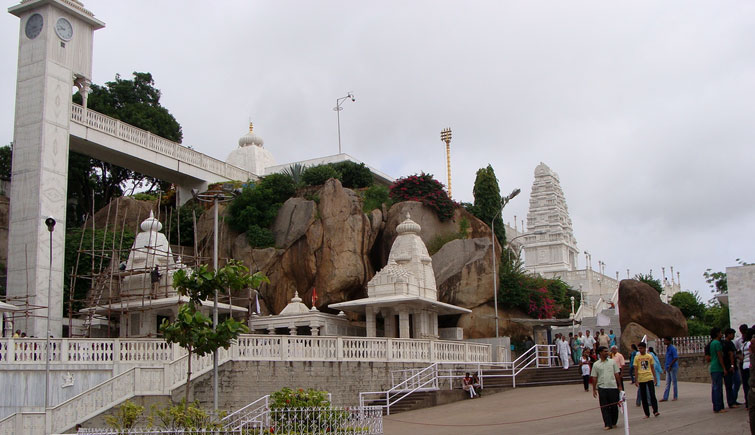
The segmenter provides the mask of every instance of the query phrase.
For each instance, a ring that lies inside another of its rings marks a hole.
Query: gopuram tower
[[[524,247],[526,258],[525,267],[528,272],[539,273],[571,271],[576,269],[578,253],[577,244],[573,234],[572,224],[558,175],[542,162],[535,169],[527,219],[527,232],[531,234],[525,237]]]

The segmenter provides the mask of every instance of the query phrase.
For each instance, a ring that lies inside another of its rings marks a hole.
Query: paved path
[[[609,431],[604,431],[600,411],[596,408],[599,402],[589,393],[585,393],[581,385],[521,388],[470,400],[387,416],[384,420],[384,433],[389,435],[452,434],[577,434],[583,435],[608,433],[617,435],[624,434],[623,415],[619,416],[619,427]],[[750,434],[746,408],[732,409],[724,414],[713,414],[710,398],[710,384],[679,382],[680,400],[659,403],[660,417],[645,420],[641,407],[636,407],[631,399],[629,406],[629,424],[632,434],[653,435],[661,433],[682,435],[705,434],[727,435],[732,434]],[[635,397],[636,387],[628,385],[631,398]],[[526,422],[521,421],[536,419],[542,420]],[[558,415],[562,417],[542,419]],[[656,393],[662,394],[659,386]]]

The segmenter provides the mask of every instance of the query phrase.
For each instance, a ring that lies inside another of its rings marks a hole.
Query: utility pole
[[[446,128],[441,131],[441,139],[446,145],[447,174],[447,189],[449,198],[453,197],[452,196],[451,179],[451,172],[450,149],[450,143],[452,136],[452,132],[450,128]]]

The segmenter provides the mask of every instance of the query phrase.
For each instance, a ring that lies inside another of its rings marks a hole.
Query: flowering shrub
[[[553,318],[557,311],[554,299],[551,298],[547,289],[543,287],[544,288],[539,288],[530,293],[528,314],[539,319],[544,319]]]
[[[419,175],[414,175],[396,180],[390,188],[390,197],[395,203],[405,201],[416,201],[420,202],[434,210],[436,214],[441,221],[445,221],[451,218],[454,212],[455,204],[448,196],[442,184],[433,178],[431,174],[422,173]]]
[[[288,408],[328,407],[330,406],[327,396],[327,392],[310,389],[305,390],[303,389],[293,390],[289,388],[284,388],[271,394],[271,398],[272,402],[270,406],[271,409]]]

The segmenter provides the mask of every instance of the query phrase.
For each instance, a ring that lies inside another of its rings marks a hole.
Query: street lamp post
[[[333,110],[337,112],[338,137],[339,151],[339,155],[342,152],[341,147],[341,139],[340,118],[340,111],[343,111],[342,103],[349,99],[353,102],[355,102],[355,98],[353,92],[348,92],[346,96],[337,98],[337,103]]]
[[[213,202],[214,216],[213,230],[214,234],[213,245],[213,270],[217,274],[218,266],[218,215],[219,203],[229,201],[235,197],[232,193],[232,185],[228,184],[224,184],[221,191],[210,191],[199,194],[193,192],[196,199],[203,202]],[[218,355],[217,350],[213,352],[213,408],[216,414],[218,407]],[[213,307],[213,331],[216,330],[218,322],[218,290],[215,288]]]
[[[450,128],[446,128],[441,131],[441,140],[445,143],[446,147],[447,173],[447,184],[448,195],[450,199],[452,197],[451,188],[451,174],[450,151],[450,144],[452,137],[452,132]]]
[[[492,261],[493,271],[493,293],[495,317],[495,336],[497,340],[499,337],[499,317],[497,299],[497,273],[496,268],[495,245],[495,234],[494,229],[495,215],[491,222]],[[522,191],[518,188],[516,188],[507,196],[501,198],[501,213],[509,201],[518,195]]]
[[[574,337],[575,329],[575,297],[571,295],[570,299],[571,303],[571,309],[572,327],[572,334]]]
[[[52,278],[53,252],[53,233],[56,220],[49,216],[45,221],[50,236],[49,241],[50,246],[49,255],[49,270],[48,285],[47,308],[46,358],[45,371],[46,376],[45,383],[45,409],[50,408],[49,397],[50,360],[50,349],[51,345],[50,340],[51,330],[50,326],[51,306]]]

